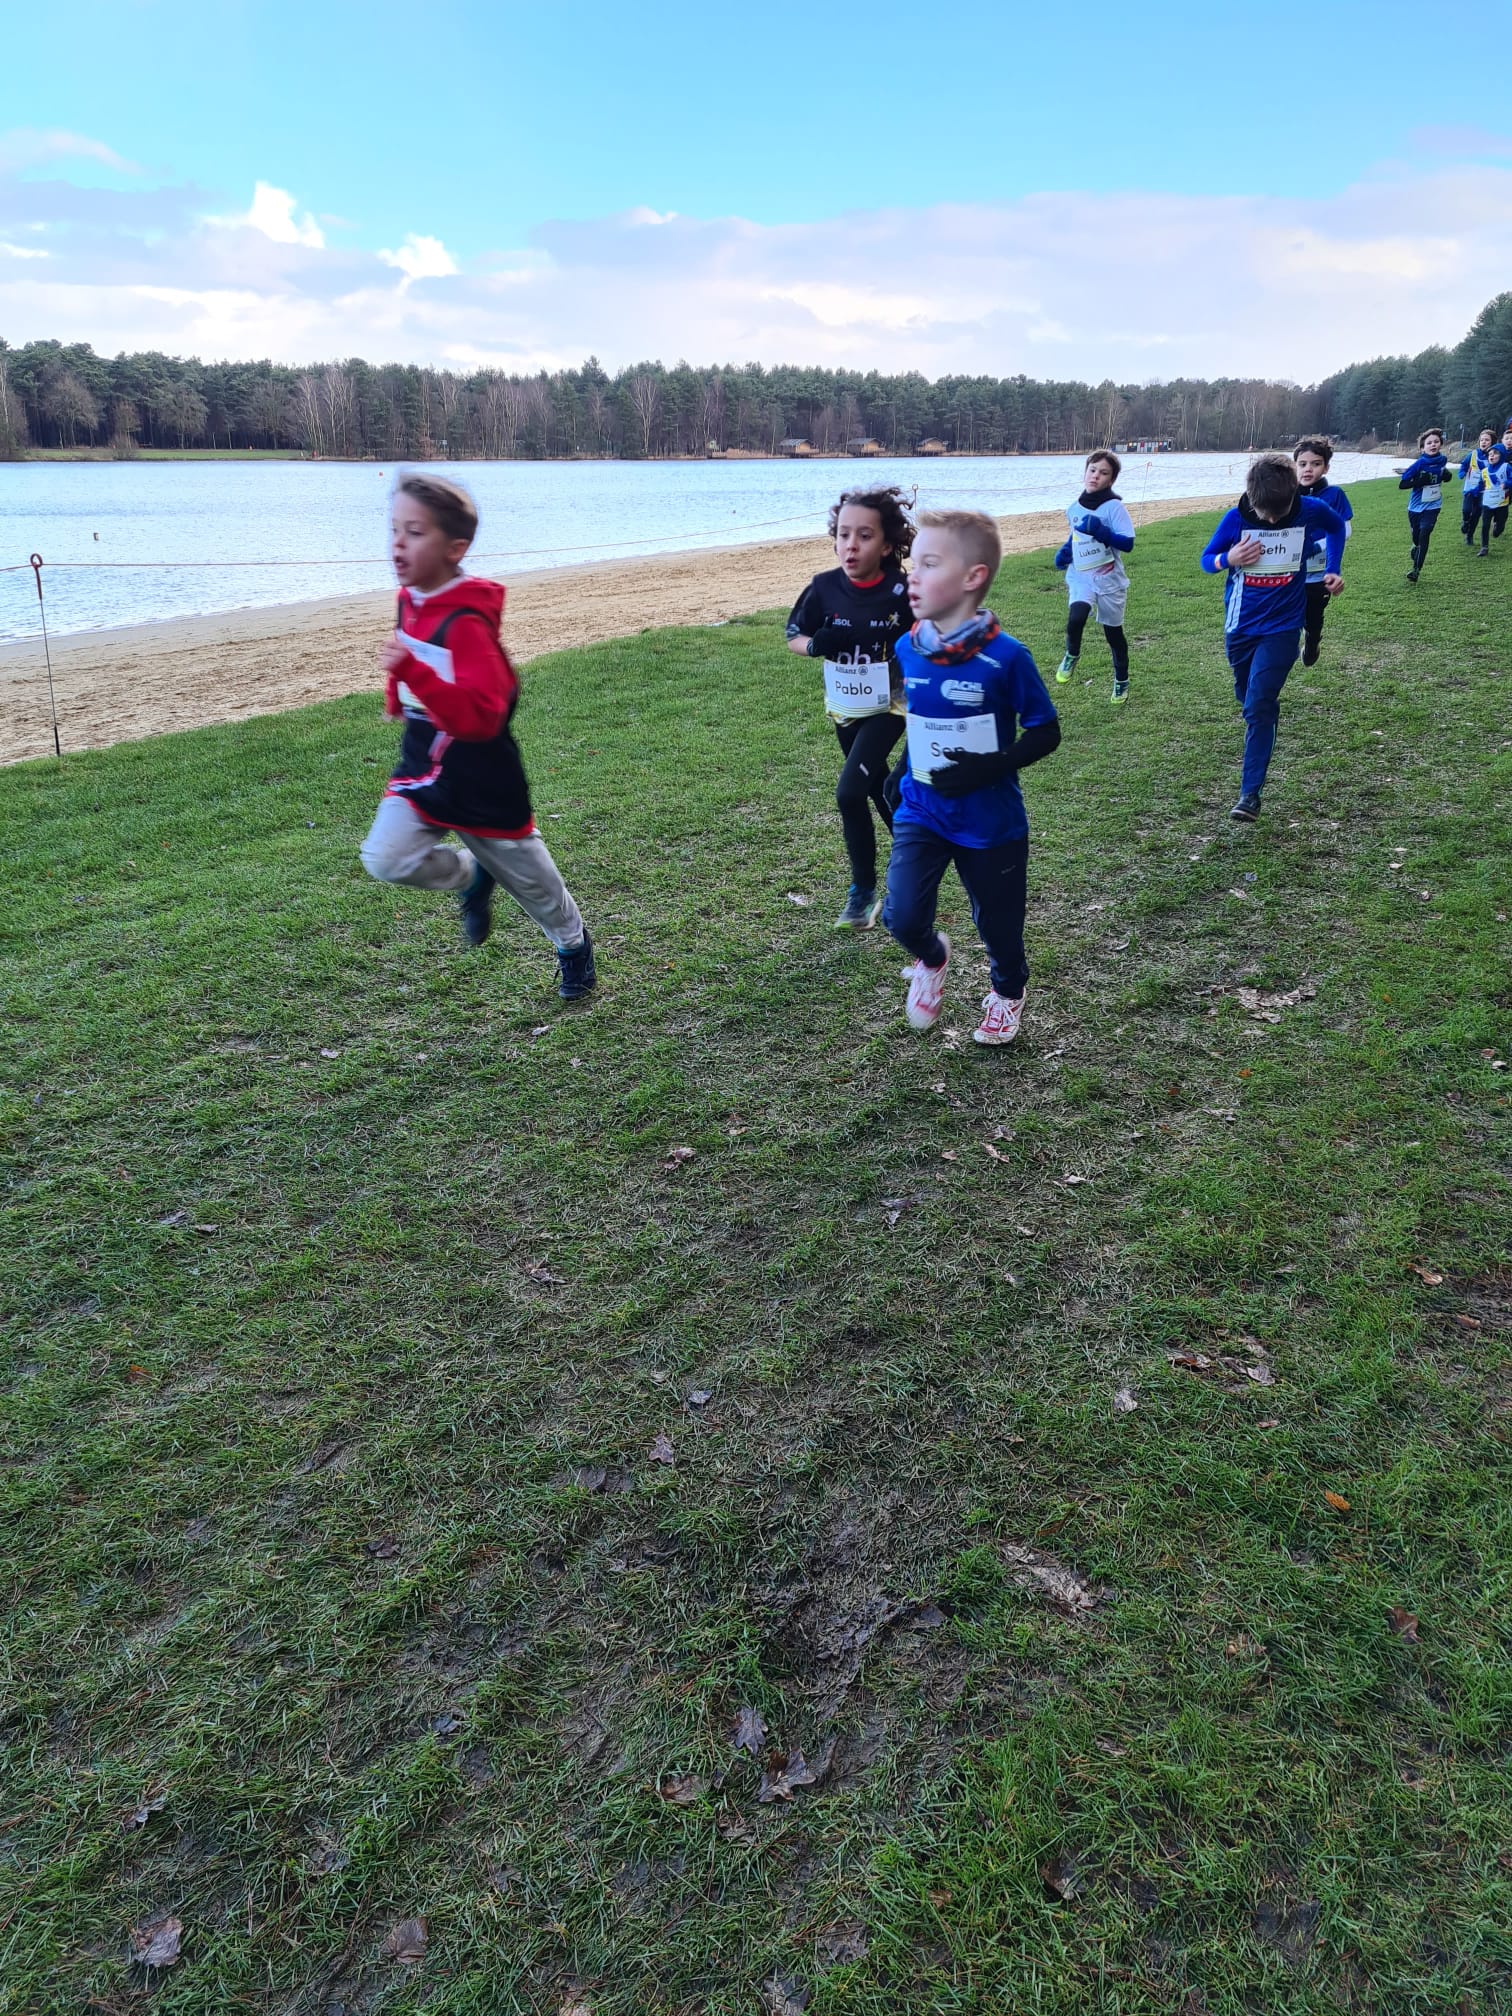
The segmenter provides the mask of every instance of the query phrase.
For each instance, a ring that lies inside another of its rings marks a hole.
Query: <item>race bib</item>
[[[1078,531],[1072,534],[1072,567],[1079,572],[1096,572],[1115,563],[1117,552],[1091,535]]]
[[[943,753],[945,749],[963,749],[971,753],[995,753],[998,748],[996,716],[992,713],[940,718],[909,713],[906,722],[907,743],[910,772],[916,778],[927,781],[934,771],[950,767]]]
[[[1326,554],[1322,547],[1314,547],[1307,557],[1306,574],[1308,581],[1321,580],[1327,572]]]
[[[1488,475],[1484,487],[1484,508],[1497,509],[1507,501],[1507,490],[1504,482]]]
[[[1261,555],[1239,571],[1259,576],[1277,576],[1296,572],[1301,565],[1307,527],[1299,525],[1281,528],[1256,526],[1245,528],[1245,537],[1259,540],[1262,548]]]
[[[1437,509],[1441,506],[1442,487],[1439,483],[1423,484],[1416,493],[1416,509]]]
[[[824,665],[825,706],[833,713],[854,716],[887,712],[891,704],[891,678],[888,662],[861,658],[850,662],[825,660]]]

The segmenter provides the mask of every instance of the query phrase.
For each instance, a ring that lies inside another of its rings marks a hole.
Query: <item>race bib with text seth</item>
[[[947,749],[962,749],[970,753],[996,753],[998,746],[996,716],[990,713],[950,717],[931,717],[908,713],[906,727],[910,773],[924,782],[937,770],[950,767],[943,751]]]
[[[1262,577],[1281,577],[1295,573],[1301,564],[1306,535],[1306,527],[1298,525],[1282,528],[1258,526],[1245,527],[1245,537],[1259,540],[1262,550],[1260,555],[1241,570],[1244,574]]]

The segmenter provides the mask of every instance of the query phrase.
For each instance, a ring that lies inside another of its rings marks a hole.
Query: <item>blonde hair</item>
[[[986,513],[955,509],[923,511],[917,515],[918,529],[937,529],[949,533],[969,566],[983,565],[989,571],[981,591],[984,598],[1003,561],[1001,535],[995,518]]]

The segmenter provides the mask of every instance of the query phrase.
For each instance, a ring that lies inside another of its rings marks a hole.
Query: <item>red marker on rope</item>
[[[53,675],[50,658],[50,644],[48,640],[42,582],[42,568],[44,564],[42,556],[34,552],[30,557],[29,563],[34,575],[39,603],[51,712],[56,757],[61,761],[61,746]]]

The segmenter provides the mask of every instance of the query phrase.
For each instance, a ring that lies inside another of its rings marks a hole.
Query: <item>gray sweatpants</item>
[[[377,880],[424,888],[459,891],[471,881],[475,866],[481,864],[502,888],[508,891],[558,951],[575,949],[584,937],[583,919],[542,838],[537,834],[522,840],[496,839],[468,833],[465,848],[440,844],[437,828],[426,823],[402,797],[385,797],[359,852],[366,871]]]

